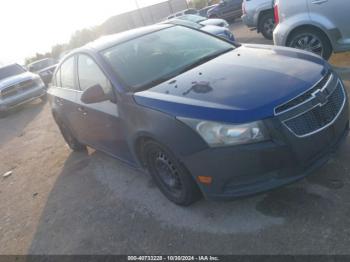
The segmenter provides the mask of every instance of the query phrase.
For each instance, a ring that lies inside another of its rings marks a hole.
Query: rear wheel
[[[171,201],[178,205],[187,206],[195,202],[201,198],[201,193],[197,185],[190,174],[172,153],[159,144],[153,141],[147,141],[143,147],[143,156],[148,169],[158,187],[165,196]]]
[[[274,16],[273,13],[269,13],[271,12],[264,14],[260,19],[259,26],[259,30],[263,35],[266,39],[272,40],[273,38],[273,33],[275,26]]]
[[[74,136],[68,127],[60,121],[58,122],[57,123],[59,128],[64,139],[68,145],[73,151],[77,151],[77,152],[86,150],[86,146],[80,143]]]
[[[332,47],[328,38],[321,32],[315,29],[311,28],[304,28],[295,32],[290,36],[288,41],[287,46],[308,51],[312,52],[321,56],[328,61],[332,53]]]

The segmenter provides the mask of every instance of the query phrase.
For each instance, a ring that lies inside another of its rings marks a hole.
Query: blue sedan
[[[57,67],[49,93],[53,116],[70,148],[76,151],[85,150],[87,145],[100,150],[133,166],[148,171],[159,188],[168,199],[179,205],[189,205],[204,196],[213,200],[228,199],[258,193],[287,184],[302,178],[324,164],[332,152],[337,149],[348,133],[349,123],[347,95],[341,80],[326,61],[312,53],[286,48],[269,46],[232,44],[203,32],[179,25],[159,24],[101,38],[68,54]]]

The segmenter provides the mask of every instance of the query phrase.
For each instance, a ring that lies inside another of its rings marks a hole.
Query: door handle
[[[56,97],[56,102],[59,106],[63,106],[63,99]]]
[[[85,117],[87,114],[87,113],[84,108],[85,107],[78,107],[78,111],[81,112]]]
[[[313,4],[319,4],[317,5],[323,4],[329,1],[327,0],[313,0],[312,3]]]

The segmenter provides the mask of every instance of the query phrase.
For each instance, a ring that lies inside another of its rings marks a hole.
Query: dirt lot
[[[221,203],[202,201],[188,208],[182,208],[172,204],[164,198],[147,175],[134,170],[120,162],[92,149],[87,153],[73,153],[68,149],[52,119],[49,106],[38,101],[27,105],[12,113],[6,119],[0,119],[0,174],[13,170],[13,174],[5,178],[0,176],[0,254],[97,254],[144,253],[151,254],[165,253],[264,254],[350,254],[350,161],[350,143],[349,138],[346,143],[327,165],[315,174],[295,184],[264,194],[231,202]],[[253,32],[250,32],[241,25],[237,24],[232,27],[241,42],[267,42]],[[343,76],[349,79],[350,74],[343,72]]]

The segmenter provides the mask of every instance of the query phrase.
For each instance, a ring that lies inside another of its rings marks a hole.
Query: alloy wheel
[[[312,52],[321,56],[323,56],[324,52],[324,48],[321,40],[316,36],[312,34],[304,34],[296,37],[292,40],[290,46],[294,48],[300,49]]]

